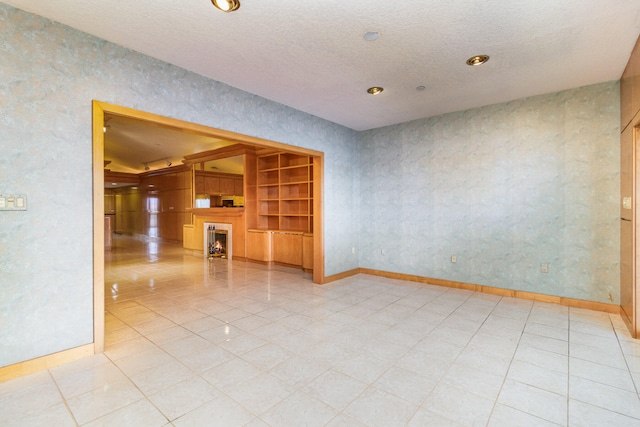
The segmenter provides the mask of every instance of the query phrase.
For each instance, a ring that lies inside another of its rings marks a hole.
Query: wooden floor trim
[[[613,304],[602,303],[571,298],[500,288],[489,286],[439,279],[420,276],[389,272],[372,269],[360,268],[360,269],[348,271],[344,277],[351,276],[358,273],[428,284],[452,288],[461,289],[495,295],[536,301],[577,308],[580,308],[616,314],[620,314],[620,306]],[[342,278],[341,273],[332,277]]]
[[[325,284],[342,279],[359,274],[360,272],[361,274],[361,268],[351,270],[347,271],[330,276],[324,277],[322,281],[321,280],[321,284]]]
[[[93,343],[81,346],[33,359],[6,366],[0,368],[0,382],[2,382],[54,367],[62,364],[80,359],[95,354],[95,345]]]

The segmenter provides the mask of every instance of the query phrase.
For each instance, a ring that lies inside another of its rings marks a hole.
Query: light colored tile
[[[307,426],[311,427],[316,426],[324,426],[339,413],[330,406],[319,400],[300,391],[294,393],[275,406],[268,410],[261,418],[267,422],[270,426]]]
[[[578,343],[571,342],[570,345],[570,353],[572,357],[597,363],[619,369],[626,369],[627,365],[621,350],[618,346],[606,350],[593,347]]]
[[[334,369],[347,375],[366,383],[371,383],[377,379],[388,367],[387,364],[377,359],[364,354],[354,354],[335,364],[334,365]]]
[[[7,393],[0,401],[0,424],[13,420],[20,419],[31,416],[37,416],[60,404],[63,400],[61,395],[48,373],[45,374],[50,379],[43,383],[39,378],[36,383],[33,377],[29,379],[33,385],[24,389],[18,390],[12,393]],[[25,383],[19,380],[12,380],[14,388],[16,383]]]
[[[112,345],[105,348],[104,354],[110,359],[115,361],[124,357],[128,356],[152,349],[157,348],[156,345],[144,337],[141,336],[134,339]]]
[[[149,400],[161,411],[168,420],[173,420],[208,402],[221,395],[219,391],[210,384],[200,378],[189,378],[159,392],[149,396]]]
[[[234,358],[230,360],[202,373],[201,376],[211,384],[221,389],[225,389],[230,386],[239,382],[246,381],[263,373],[262,371],[251,364],[239,358]]]
[[[501,357],[494,354],[487,353],[480,350],[469,349],[465,349],[455,361],[455,363],[474,369],[484,372],[500,376],[505,376],[509,368],[511,362],[511,358]]]
[[[411,403],[418,405],[424,401],[436,385],[438,380],[431,377],[424,376],[408,370],[393,366],[376,380],[372,385],[379,389],[399,397]]]
[[[251,379],[231,385],[224,390],[232,398],[256,415],[260,415],[283,400],[290,395],[293,391],[287,384],[268,374],[261,374]]]
[[[519,343],[519,347],[529,347],[563,355],[569,355],[569,345],[567,341],[543,336],[525,332],[523,333]]]
[[[174,385],[186,379],[194,376],[194,373],[189,369],[177,361],[174,360],[157,366],[134,375],[130,377],[139,389],[148,396],[158,392],[166,388]]]
[[[80,395],[98,388],[107,387],[115,383],[127,380],[126,376],[121,372],[119,368],[112,364],[105,364],[73,374],[60,377],[55,380],[65,398],[68,399]]]
[[[632,392],[636,391],[632,378],[628,370],[624,369],[619,369],[580,359],[570,358],[570,369],[571,375],[608,385]]]
[[[548,369],[522,361],[514,360],[511,365],[507,377],[508,379],[533,386],[544,390],[565,396],[567,396],[569,379],[568,374]]]
[[[382,426],[386,427],[401,426],[405,426],[416,411],[417,407],[395,396],[375,388],[369,388],[344,410],[345,414],[352,417],[369,426]]]
[[[119,359],[114,362],[124,373],[130,377],[134,375],[157,366],[174,360],[173,357],[160,348],[154,347],[154,348],[124,357]]]
[[[290,358],[292,355],[277,345],[272,343],[269,343],[243,354],[242,358],[263,370],[267,371]]]
[[[567,424],[556,424],[544,419],[499,403],[494,407],[494,409],[488,424],[488,427],[503,427],[507,426],[530,427],[556,427],[559,425],[565,425]]]
[[[113,384],[104,388],[98,388],[94,390],[67,400],[69,407],[78,423],[83,424],[123,408],[143,398],[142,393],[132,384],[128,381]]]
[[[269,342],[257,336],[247,333],[246,333],[227,340],[219,343],[218,345],[236,355],[241,355],[264,345]]]
[[[233,355],[229,352],[214,344],[208,344],[208,345],[192,353],[179,357],[178,360],[187,367],[198,373],[203,372],[223,363],[232,359]]]
[[[442,379],[443,382],[464,389],[473,394],[490,399],[496,399],[499,393],[505,378],[505,375],[498,375],[488,372],[472,368],[456,362],[450,368]]]
[[[607,410],[597,406],[590,405],[586,403],[571,399],[569,402],[569,427],[600,427],[605,426],[628,427],[640,427],[640,419],[626,416],[619,413]]]
[[[224,426],[241,426],[250,422],[254,419],[254,415],[228,397],[221,395],[191,411],[172,422],[175,427]]]
[[[465,390],[446,383],[440,383],[433,391],[422,405],[424,409],[450,419],[460,424],[467,426],[484,426],[488,420],[494,403],[493,399],[489,399],[470,393]],[[459,409],[464,407],[464,411]]]
[[[343,413],[339,413],[336,417],[331,420],[332,421],[325,425],[328,427],[367,427],[367,425]]]
[[[190,336],[194,336],[194,333],[187,329],[181,326],[175,325],[173,322],[169,321],[173,326],[166,327],[161,329],[154,332],[147,333],[145,336],[150,340],[156,344],[161,345],[169,343]]]
[[[327,363],[314,360],[299,356],[294,356],[281,363],[270,371],[271,375],[289,384],[295,389],[302,387],[329,369],[331,365]]]
[[[167,419],[147,400],[143,399],[123,408],[117,410],[109,414],[99,418],[85,425],[87,427],[117,426],[120,427],[159,427],[167,425]]]
[[[568,328],[564,328],[553,326],[546,325],[529,321],[525,327],[525,332],[565,341],[569,341],[568,340],[569,333]]]
[[[329,370],[316,378],[300,390],[326,403],[337,410],[342,410],[347,406],[358,396],[362,393],[367,386],[367,384],[339,372],[333,370]]]
[[[569,359],[568,356],[531,347],[519,347],[514,357],[514,360],[529,363],[545,369],[553,370],[564,374],[568,373],[568,363]]]
[[[41,412],[26,414],[10,420],[2,421],[0,416],[0,424],[4,427],[48,427],[52,426],[61,427],[74,427],[77,425],[75,421],[64,403],[60,403],[47,408]]]
[[[427,410],[421,407],[412,418],[407,427],[426,427],[424,426],[433,427],[463,427],[462,425],[455,422],[443,416]]]
[[[637,393],[631,392],[578,377],[570,376],[570,398],[579,401],[635,418],[640,419],[640,400]]]
[[[502,390],[498,399],[499,403],[557,424],[565,425],[567,418],[567,400],[566,396],[550,392],[522,383],[510,380],[506,380]]]

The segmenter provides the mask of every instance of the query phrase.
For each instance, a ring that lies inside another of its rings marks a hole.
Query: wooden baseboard
[[[80,359],[95,354],[93,343],[63,351],[3,367],[0,368],[0,382],[2,382],[54,367],[62,364]]]
[[[362,269],[358,268],[359,269],[355,269],[336,274],[331,276],[324,277],[321,283],[321,284],[325,284],[342,279],[361,273]]]
[[[620,314],[620,306],[614,304],[610,304],[536,293],[468,283],[404,274],[364,268],[359,268],[325,278],[324,284],[360,273],[402,280],[446,287],[473,291],[483,293],[507,297],[517,298],[542,302],[577,308],[580,308],[616,314]]]

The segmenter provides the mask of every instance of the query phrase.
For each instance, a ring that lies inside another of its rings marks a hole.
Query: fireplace
[[[231,224],[204,222],[204,252],[206,257],[210,259],[217,258],[228,259],[232,259],[232,228]]]

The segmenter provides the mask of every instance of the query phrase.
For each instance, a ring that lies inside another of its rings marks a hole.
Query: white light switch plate
[[[0,211],[23,211],[27,210],[27,204],[26,195],[0,195]]]
[[[626,209],[632,209],[632,198],[630,197],[624,197],[623,200],[623,208]]]

